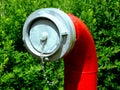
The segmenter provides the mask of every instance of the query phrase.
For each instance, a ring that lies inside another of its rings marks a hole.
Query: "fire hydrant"
[[[71,14],[67,14],[60,10],[55,8],[45,8],[37,10],[30,15],[25,22],[23,29],[23,40],[29,52],[35,56],[36,58],[41,59],[45,62],[53,61],[63,57],[64,59],[64,89],[67,90],[97,90],[97,70],[98,72],[97,59],[96,50],[92,36],[89,30],[85,24],[80,19],[75,16]]]

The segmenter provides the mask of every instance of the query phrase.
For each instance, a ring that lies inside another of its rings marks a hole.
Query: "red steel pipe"
[[[97,61],[96,50],[92,36],[87,27],[82,21],[83,20],[81,20],[75,16],[71,14],[68,14],[69,18],[70,17],[74,24],[76,32],[76,40],[75,45],[71,52],[69,52],[69,54],[64,57],[64,62],[65,68],[64,75],[65,73],[64,80],[64,89],[67,90],[97,90],[97,74],[98,68]]]

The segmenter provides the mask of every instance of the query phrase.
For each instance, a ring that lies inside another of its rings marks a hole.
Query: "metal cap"
[[[44,60],[45,61],[51,61],[56,60],[62,57],[70,51],[74,45],[76,37],[75,30],[74,26],[71,20],[67,14],[60,10],[55,8],[43,8],[45,9],[41,9],[37,10],[31,14],[30,15],[25,22],[23,29],[23,40],[25,44],[25,45],[29,52],[33,54],[36,58],[45,57]]]

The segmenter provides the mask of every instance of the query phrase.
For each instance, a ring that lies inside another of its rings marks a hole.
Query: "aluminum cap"
[[[58,59],[62,57],[68,53],[73,47],[75,42],[76,37],[75,30],[74,26],[71,20],[67,14],[60,10],[55,8],[44,8],[42,9],[36,10],[36,11],[29,15],[29,16],[25,22],[24,26],[23,27],[23,40],[26,47],[31,54],[37,58],[40,59],[40,57],[44,57],[44,61],[53,61]]]

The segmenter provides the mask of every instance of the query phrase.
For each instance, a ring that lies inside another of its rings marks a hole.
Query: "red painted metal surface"
[[[64,71],[65,76],[64,81],[65,84],[64,89],[67,90],[97,90],[97,74],[98,68],[97,61],[96,50],[93,39],[92,40],[92,36],[89,31],[87,27],[82,21],[83,20],[81,20],[75,16],[71,14],[68,14],[72,21],[73,21],[76,31],[76,42],[74,47],[70,53],[64,57],[65,73]]]

